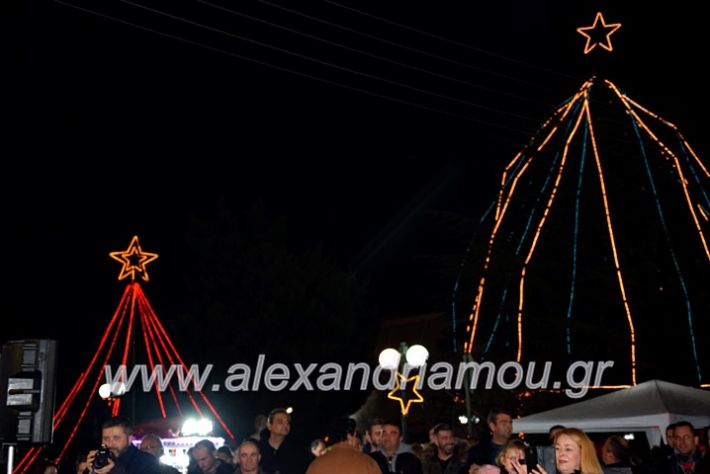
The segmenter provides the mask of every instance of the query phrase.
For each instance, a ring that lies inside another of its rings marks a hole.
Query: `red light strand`
[[[102,379],[103,374],[100,370],[91,390],[78,419],[57,458],[56,462],[58,463],[63,457],[71,442],[75,436],[79,426],[85,416],[92,398],[95,394]],[[126,315],[126,305],[124,304],[122,308],[121,315],[103,363],[102,367],[107,364],[115,346],[117,339]]]

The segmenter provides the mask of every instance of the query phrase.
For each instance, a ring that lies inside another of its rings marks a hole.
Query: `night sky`
[[[5,118],[3,207],[6,275],[1,310],[5,323],[4,338],[57,338],[66,353],[77,355],[92,350],[124,287],[115,280],[120,268],[107,252],[125,249],[133,235],[139,235],[144,249],[161,255],[149,268],[151,281],[143,288],[164,320],[184,302],[177,293],[188,222],[223,205],[238,214],[259,201],[270,218],[285,217],[292,246],[302,248],[321,246],[325,256],[369,280],[369,294],[381,319],[448,310],[448,295],[456,275],[441,275],[430,256],[462,255],[475,221],[495,196],[501,170],[553,108],[574,93],[592,74],[608,77],[632,97],[678,125],[697,153],[708,163],[705,77],[700,72],[707,46],[699,3],[683,0],[649,10],[617,2],[492,2],[442,5],[387,2],[364,6],[358,2],[281,2],[121,1],[27,2],[16,7],[12,30],[10,65],[6,65]],[[608,21],[624,23],[612,37],[614,52],[582,55],[584,40],[574,28],[590,24],[600,8]],[[452,237],[442,216],[458,215],[464,230]],[[62,373],[79,370],[61,361]]]

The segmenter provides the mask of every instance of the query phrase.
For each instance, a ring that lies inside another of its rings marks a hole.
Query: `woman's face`
[[[508,448],[505,454],[502,459],[502,463],[504,468],[507,472],[515,472],[512,467],[513,460],[522,461],[525,457],[523,451],[516,448]]]
[[[569,435],[563,434],[558,436],[555,445],[557,470],[562,474],[570,474],[580,469],[581,452],[580,448],[574,440]]]

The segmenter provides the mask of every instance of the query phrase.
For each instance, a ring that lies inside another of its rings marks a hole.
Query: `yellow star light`
[[[138,241],[138,236],[134,236],[128,248],[124,251],[120,251],[110,252],[110,257],[122,263],[123,266],[118,277],[119,281],[129,276],[131,277],[131,281],[135,281],[136,273],[139,273],[144,281],[148,281],[149,279],[146,267],[147,264],[158,258],[158,254],[143,252]]]
[[[608,51],[613,51],[610,36],[623,25],[620,23],[605,23],[603,16],[601,12],[597,12],[594,22],[591,26],[577,28],[577,32],[584,36],[586,39],[584,54],[588,54],[590,52],[598,45],[602,48]],[[603,36],[603,41],[600,40]]]
[[[418,391],[416,387],[419,381],[419,375],[415,375],[407,379],[405,379],[403,375],[397,372],[397,376],[396,385],[393,390],[389,392],[387,396],[389,399],[398,400],[400,404],[402,415],[407,415],[408,412],[412,403],[423,403],[424,399]],[[416,398],[408,399],[405,401],[402,396],[394,395],[401,390],[401,383],[403,380],[407,384],[412,383],[412,390]]]

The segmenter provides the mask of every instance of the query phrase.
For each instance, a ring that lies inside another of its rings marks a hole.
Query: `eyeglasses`
[[[678,435],[674,436],[675,441],[676,440],[689,441],[693,439],[694,437],[691,435],[689,435],[687,434],[682,436]]]

